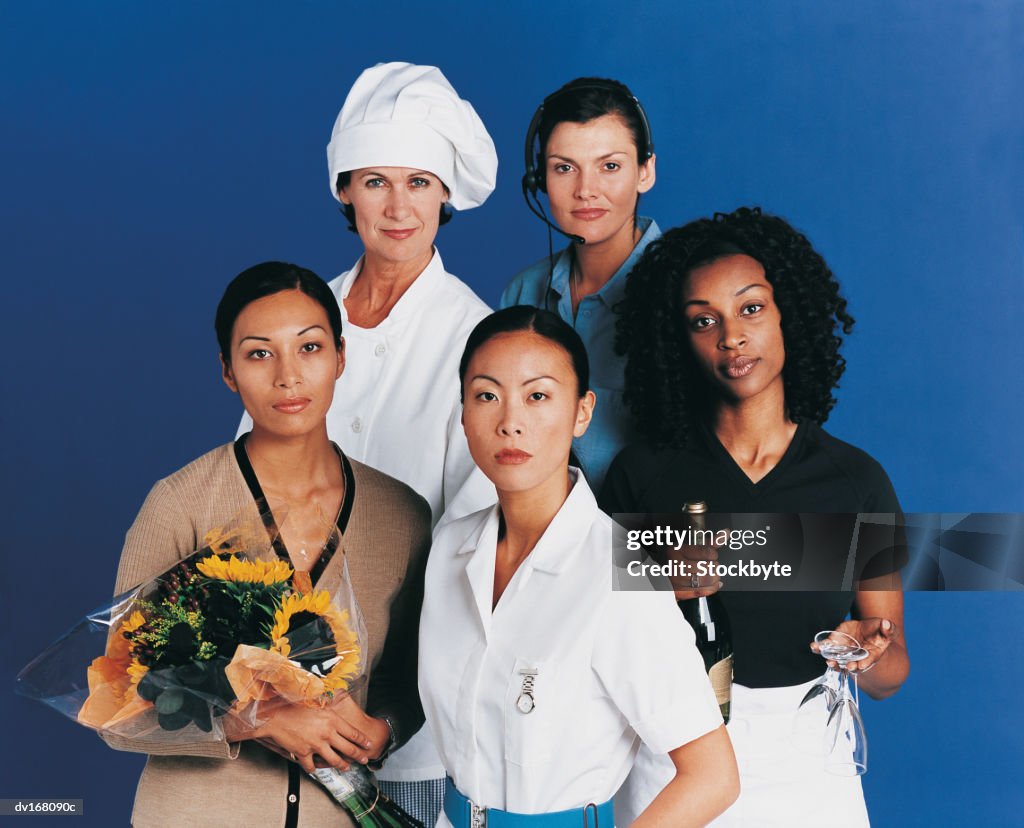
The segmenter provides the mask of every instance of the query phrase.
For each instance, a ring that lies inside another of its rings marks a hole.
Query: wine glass
[[[837,700],[839,691],[839,672],[829,667],[808,690],[798,706],[793,718],[792,735],[796,748],[802,753],[819,756],[826,752],[825,740],[829,715]]]
[[[815,637],[821,656],[838,664],[838,689],[834,703],[830,704],[825,739],[825,770],[838,775],[851,776],[865,774],[867,767],[867,740],[863,722],[857,702],[856,676],[851,677],[846,665],[868,657],[868,651],[853,637],[839,631],[821,631]],[[852,694],[850,688],[851,682],[854,688]]]

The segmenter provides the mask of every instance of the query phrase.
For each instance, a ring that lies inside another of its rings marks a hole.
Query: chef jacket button
[[[361,419],[357,417],[352,423],[351,426],[353,432],[358,433],[362,431],[362,426]]]
[[[298,797],[294,794],[289,794],[288,797],[288,802],[293,804],[297,802]]]
[[[374,354],[379,357],[384,355],[387,350],[386,346],[383,344],[378,344],[374,350]]]

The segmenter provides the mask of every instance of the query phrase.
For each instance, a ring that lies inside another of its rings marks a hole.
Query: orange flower
[[[133,631],[146,622],[143,614],[135,610],[108,640],[107,653],[93,660],[86,674],[90,692],[78,715],[79,722],[98,728],[109,722],[128,704],[135,698],[134,687],[147,669],[131,658],[130,643],[123,634]]]

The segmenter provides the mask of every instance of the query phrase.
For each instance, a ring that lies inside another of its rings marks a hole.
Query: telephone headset
[[[582,83],[570,84],[548,95],[534,113],[526,135],[525,148],[525,171],[522,181],[522,189],[528,208],[549,227],[578,244],[585,244],[585,238],[564,231],[548,219],[538,195],[538,191],[546,193],[544,147],[534,147],[538,140],[538,134],[545,110],[553,101],[567,94],[589,89],[596,89],[611,92],[632,104],[635,108],[641,130],[642,144],[640,155],[641,163],[646,163],[654,154],[654,146],[648,119],[644,110],[638,99],[627,91],[619,84],[597,80]]]
[[[539,131],[546,107],[561,96],[582,90],[593,89],[611,92],[634,106],[640,126],[642,145],[639,156],[643,164],[654,155],[654,146],[648,119],[644,110],[638,99],[617,83],[595,80],[588,80],[580,83],[571,83],[547,96],[534,113],[527,131],[525,145],[525,172],[522,179],[522,193],[529,209],[548,226],[549,256],[549,268],[548,281],[544,294],[544,309],[551,310],[550,303],[554,264],[554,256],[551,230],[556,231],[578,245],[586,244],[583,236],[567,233],[548,218],[537,192],[546,192],[546,164],[544,158],[544,147],[537,145]],[[575,329],[575,317],[571,321]]]

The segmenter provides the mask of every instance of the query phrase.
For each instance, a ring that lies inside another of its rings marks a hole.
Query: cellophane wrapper
[[[148,744],[168,747],[234,741],[253,735],[277,706],[292,704],[326,707],[342,700],[365,680],[366,630],[343,560],[341,581],[332,592],[314,590],[307,574],[295,572],[271,550],[275,526],[268,510],[259,521],[239,521],[207,535],[203,547],[151,580],[120,595],[83,618],[22,670],[17,679],[18,691],[97,731],[111,746],[145,751]],[[346,772],[326,767],[312,774],[363,828],[422,828],[420,824],[380,793],[372,773],[360,765]],[[295,760],[272,741],[260,740],[267,748]]]
[[[158,576],[122,594],[85,616],[24,668],[17,678],[17,692],[42,702],[105,737],[169,745],[237,739],[262,725],[273,706],[289,703],[329,706],[359,686],[365,672],[365,627],[346,572],[334,593],[298,590],[289,565],[275,556],[263,523],[238,521],[206,536],[204,546]]]

